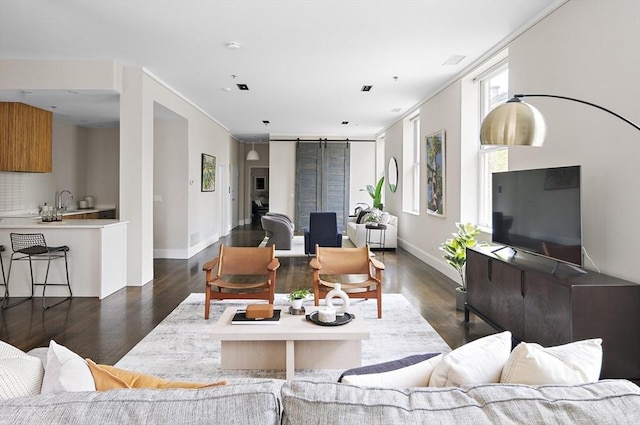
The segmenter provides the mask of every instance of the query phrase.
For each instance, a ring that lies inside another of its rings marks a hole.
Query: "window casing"
[[[479,191],[479,209],[478,224],[483,227],[492,228],[492,172],[508,171],[508,151],[507,147],[489,146],[481,146],[479,152],[479,180],[480,184]],[[508,100],[508,63],[502,63],[485,74],[478,80],[480,105],[479,112],[479,119],[480,123],[492,109]]]
[[[420,208],[420,116],[417,114],[405,119],[404,124],[403,149],[403,175],[404,177],[402,186],[403,202],[403,211],[415,214],[419,214]]]

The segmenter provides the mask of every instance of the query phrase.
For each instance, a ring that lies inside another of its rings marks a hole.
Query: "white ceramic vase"
[[[326,306],[330,308],[334,308],[336,312],[336,316],[343,316],[346,312],[350,304],[350,300],[346,292],[342,291],[341,284],[336,283],[334,289],[327,293],[325,298],[325,302]],[[333,298],[335,297],[342,299],[342,305],[338,307],[333,305]]]

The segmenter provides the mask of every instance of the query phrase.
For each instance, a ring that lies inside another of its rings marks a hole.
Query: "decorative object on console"
[[[466,302],[466,284],[465,277],[466,249],[478,245],[476,237],[480,232],[479,228],[476,224],[469,223],[455,223],[458,229],[458,233],[453,233],[453,238],[448,239],[441,245],[440,250],[444,252],[443,257],[447,263],[453,267],[459,273],[461,280],[461,286],[456,289],[456,309],[462,311]]]
[[[216,158],[217,157],[202,153],[201,156],[201,191],[204,192],[215,191],[215,184],[216,162]]]
[[[445,131],[441,130],[426,137],[426,155],[427,177],[426,187],[427,211],[429,214],[445,217]]]
[[[350,304],[350,300],[346,292],[341,289],[341,283],[336,283],[333,289],[326,294],[325,301],[326,306],[330,308],[335,310],[335,316],[342,316],[346,313],[348,308]],[[337,297],[342,300],[342,304],[339,308],[335,308],[333,301],[333,297]]]
[[[542,94],[516,94],[513,98],[492,110],[485,118],[482,123],[480,133],[480,140],[483,145],[512,145],[541,146],[544,142],[546,131],[546,125],[543,115],[533,106],[519,100],[524,97],[545,97],[563,99],[588,105],[604,111],[624,121],[639,131],[640,126],[626,118],[608,109],[593,103],[565,96]]]

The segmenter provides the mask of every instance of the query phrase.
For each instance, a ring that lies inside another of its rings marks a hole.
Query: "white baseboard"
[[[449,265],[442,259],[434,256],[428,253],[414,245],[398,237],[398,246],[404,249],[441,273],[456,283],[456,287],[461,284],[460,276],[455,269]]]

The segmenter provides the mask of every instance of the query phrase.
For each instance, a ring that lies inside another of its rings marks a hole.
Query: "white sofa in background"
[[[366,223],[356,223],[357,217],[350,217],[346,229],[346,233],[350,240],[357,247],[363,247],[366,243]],[[390,214],[384,214],[388,216],[388,220],[384,220],[380,223],[387,225],[386,231],[384,249],[397,249],[397,227],[398,217]],[[379,245],[382,234],[382,232],[374,229],[371,233],[371,240],[373,249],[381,247]]]

